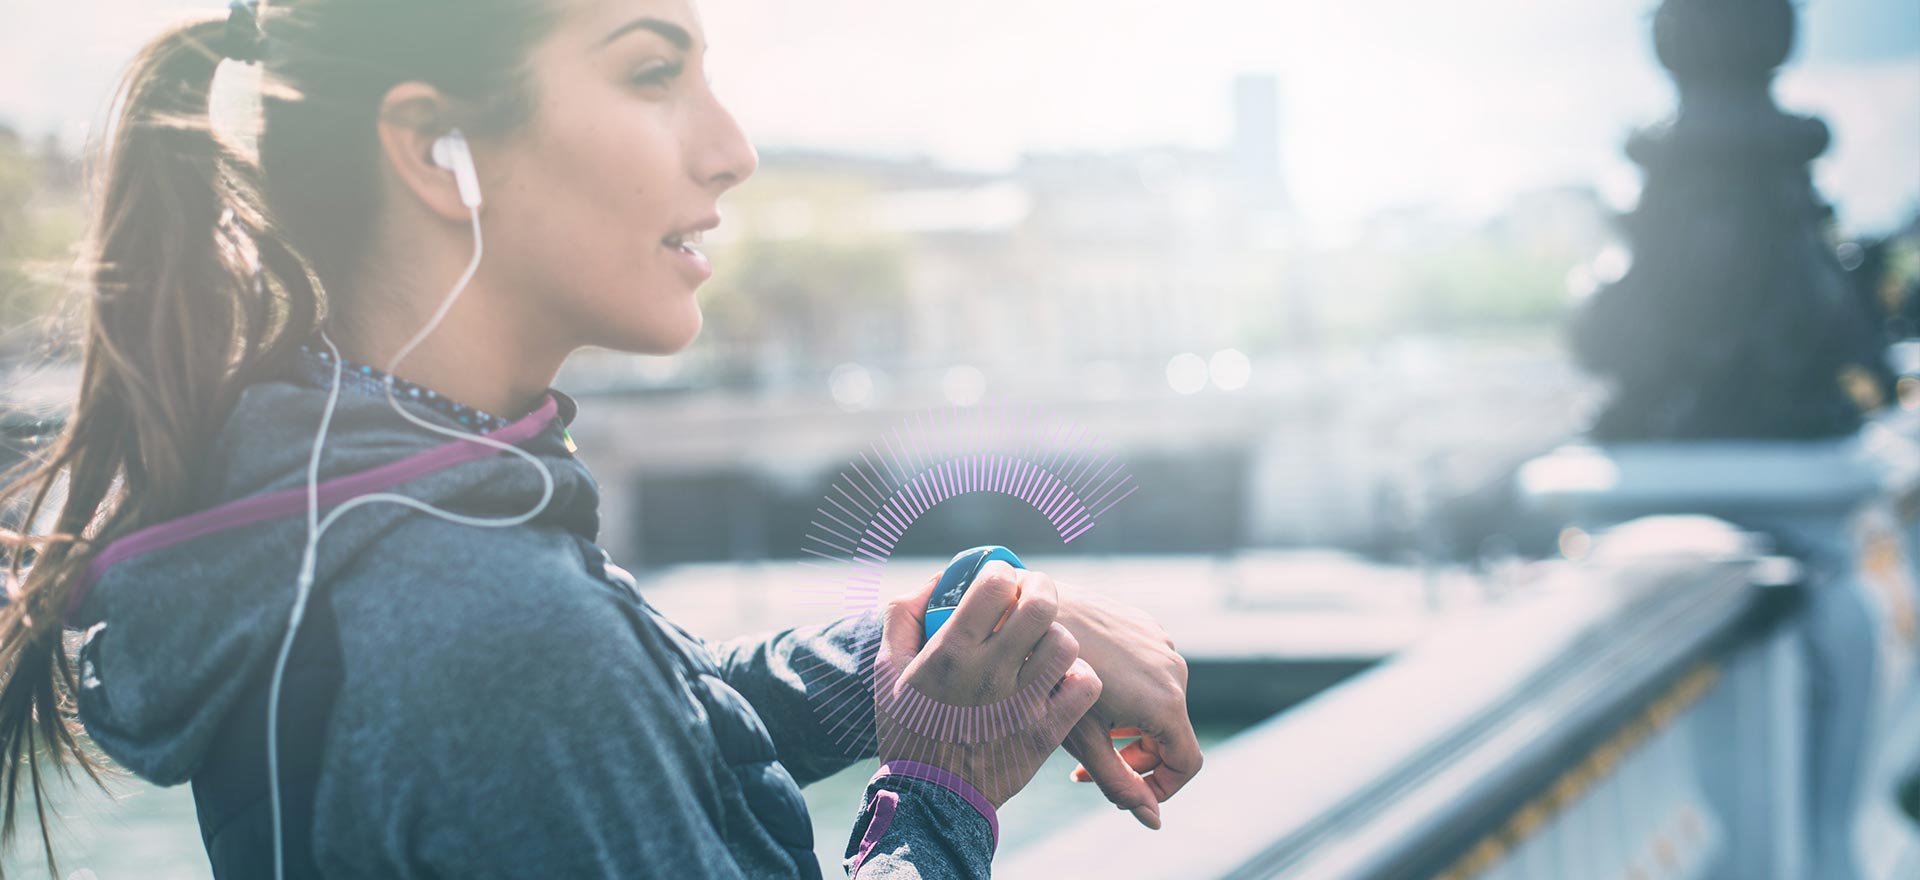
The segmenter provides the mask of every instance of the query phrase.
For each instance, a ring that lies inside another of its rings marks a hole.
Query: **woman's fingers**
[[[1115,752],[1118,760],[1136,773],[1145,775],[1164,764],[1160,754],[1149,746],[1141,745],[1151,741],[1144,738],[1127,745],[1115,751],[1109,742],[1107,751]],[[1072,772],[1071,777],[1076,782],[1098,781],[1083,758],[1083,763]]]
[[[901,595],[886,603],[883,612],[883,646],[891,658],[902,665],[920,651],[923,643],[925,608],[939,579],[936,575],[910,594]]]
[[[1160,801],[1165,802],[1198,773],[1203,763],[1202,753],[1195,733],[1190,725],[1182,725],[1157,736],[1143,737],[1139,742],[1153,742],[1151,748],[1161,762],[1148,779]]]
[[[1083,763],[1074,773],[1078,781],[1095,781],[1103,795],[1118,808],[1130,811],[1143,825],[1156,830],[1162,827],[1158,799],[1151,787],[1112,746],[1111,737],[1103,721],[1089,713],[1076,725],[1064,744],[1068,751]]]
[[[1117,750],[1119,756],[1130,767],[1137,772],[1144,774],[1156,769],[1163,764],[1163,758],[1151,737],[1143,737]]]
[[[1018,577],[1015,601],[1006,621],[986,639],[984,646],[1012,669],[1018,667],[1024,657],[1031,653],[1055,624],[1059,606],[1058,592],[1053,580],[1040,572],[1021,572]],[[1079,653],[1076,642],[1075,657]]]
[[[880,672],[905,667],[900,679],[876,682],[875,715],[881,756],[922,759],[968,780],[995,806],[1019,791],[1073,728],[1099,700],[1104,686],[1096,672],[1079,655],[1078,639],[1055,619],[1059,601],[1050,578],[1036,577],[1029,586],[1005,562],[984,565],[941,630],[922,647],[926,605],[937,589],[939,577],[931,578],[914,592],[886,604],[881,655]],[[996,716],[1001,726],[989,741],[970,742],[956,732],[993,726]],[[914,726],[914,720],[925,722],[929,705],[937,711],[933,730]],[[1016,710],[975,710],[1005,702],[1018,694]],[[1004,722],[1016,718],[1024,722],[1008,729]],[[1133,796],[1152,796],[1150,788]]]
[[[1037,680],[1043,680],[1051,684],[1061,679],[1079,655],[1079,645],[1074,636],[1061,624],[1054,622],[1048,628],[1019,669],[1014,688],[1015,692],[1023,691]]]
[[[1131,769],[1142,774],[1159,802],[1167,801],[1197,773],[1203,761],[1197,739],[1175,735],[1165,745],[1153,737],[1143,737],[1119,750],[1116,755]],[[1071,772],[1070,777],[1075,782],[1092,782],[1096,780],[1082,757],[1083,763]],[[1112,736],[1119,737],[1123,728],[1117,728],[1110,732]]]
[[[980,569],[962,597],[956,610],[936,637],[944,636],[951,630],[950,642],[955,644],[977,645],[986,641],[1006,612],[1015,605],[1018,594],[1018,584],[1013,568],[1004,561],[992,560]]]
[[[1050,721],[1048,734],[1055,745],[1063,741],[1068,733],[1097,701],[1103,686],[1099,677],[1083,659],[1076,658],[1059,681],[1053,685],[1046,699],[1046,713]]]

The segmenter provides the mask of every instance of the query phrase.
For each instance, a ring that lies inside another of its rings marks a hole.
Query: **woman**
[[[565,432],[577,407],[549,382],[579,346],[667,354],[690,344],[702,322],[695,291],[710,270],[692,243],[717,223],[716,199],[755,171],[755,153],[701,76],[705,36],[687,0],[291,0],[177,27],[147,46],[124,79],[107,160],[80,395],[62,438],[0,501],[28,496],[27,524],[64,488],[46,534],[8,533],[14,587],[0,620],[0,743],[9,794],[25,785],[42,804],[42,756],[96,770],[68,723],[72,710],[106,756],[157,784],[190,783],[216,876],[547,877],[818,876],[801,786],[868,756],[886,760],[859,807],[844,866],[855,876],[985,876],[997,836],[995,813],[1063,739],[1112,802],[1158,828],[1160,805],[1200,766],[1185,708],[1185,664],[1145,615],[996,563],[935,638],[921,645],[921,611],[934,583],[872,615],[715,646],[662,619],[596,544],[598,490]],[[1037,685],[1046,694],[1026,726],[994,741],[936,736],[890,718],[903,696],[958,707],[994,705]],[[266,69],[257,164],[211,132],[207,96],[222,58]],[[876,681],[856,748],[829,734],[808,700],[819,689]],[[75,665],[62,642],[62,626],[83,632]],[[1141,741],[1115,752],[1110,736],[1138,733]],[[366,503],[379,493],[400,493],[412,503]]]

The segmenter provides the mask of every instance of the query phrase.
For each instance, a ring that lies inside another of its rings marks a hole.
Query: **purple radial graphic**
[[[1021,735],[1038,721],[1071,660],[1022,672],[1022,684],[1009,695],[969,707],[945,704],[916,690],[880,648],[879,598],[890,557],[915,521],[945,501],[973,493],[999,493],[1020,499],[1046,519],[1065,546],[1087,534],[1103,516],[1138,489],[1115,452],[1079,426],[1030,405],[1006,404],[917,412],[860,451],[830,485],[816,508],[801,550],[810,558],[800,563],[819,576],[800,588],[811,604],[860,614],[846,657],[795,659],[817,718],[848,758],[869,756],[951,767],[950,748],[985,750],[993,766],[1003,766],[995,752],[1014,749]],[[975,780],[992,785],[1017,780]]]

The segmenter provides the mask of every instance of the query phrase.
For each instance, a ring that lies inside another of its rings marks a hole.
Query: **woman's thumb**
[[[884,612],[881,651],[902,665],[922,649],[925,621],[925,605],[931,598],[940,576],[936,574],[914,591],[897,597],[887,603]]]

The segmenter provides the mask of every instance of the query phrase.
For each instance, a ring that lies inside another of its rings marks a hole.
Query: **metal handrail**
[[[1713,682],[1718,657],[1773,627],[1795,604],[1797,584],[1751,542],[1744,549],[1561,565],[1533,595],[1443,632],[1297,708],[1239,735],[1209,756],[1206,768],[1166,809],[1166,828],[1147,834],[1098,814],[1004,860],[999,876],[1012,878],[1068,876],[1091,865],[1125,865],[1130,877],[1429,877],[1489,859],[1514,842],[1516,816],[1536,825],[1552,805],[1583,794],[1573,779],[1600,754],[1616,754],[1644,729],[1648,712],[1667,717]]]

